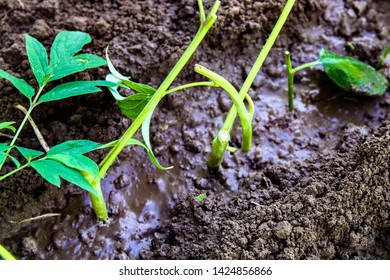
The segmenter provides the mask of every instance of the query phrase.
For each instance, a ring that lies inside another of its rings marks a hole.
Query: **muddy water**
[[[138,258],[140,252],[149,248],[152,238],[160,238],[154,229],[171,219],[169,211],[181,197],[212,190],[228,200],[239,192],[246,177],[250,173],[260,177],[263,167],[287,167],[298,163],[305,167],[305,162],[318,155],[334,152],[345,130],[358,128],[365,134],[370,127],[383,123],[388,117],[389,94],[379,98],[359,98],[341,93],[317,67],[298,74],[296,82],[296,112],[287,114],[286,82],[283,65],[283,52],[288,48],[292,54],[294,65],[315,60],[321,46],[345,55],[347,42],[351,41],[356,47],[355,57],[374,63],[388,36],[388,15],[379,11],[388,9],[388,1],[357,1],[367,6],[362,10],[351,1],[304,1],[297,1],[299,16],[292,16],[285,30],[266,63],[264,70],[251,93],[256,105],[256,114],[254,120],[254,146],[250,153],[227,154],[222,168],[212,172],[205,168],[211,140],[218,130],[229,107],[229,101],[212,90],[188,91],[162,103],[152,124],[152,141],[159,158],[164,165],[174,165],[173,169],[163,172],[155,169],[141,149],[127,149],[102,183],[111,218],[107,223],[96,223],[87,195],[72,191],[47,193],[49,188],[36,178],[33,184],[42,188],[26,193],[24,185],[32,183],[30,178],[12,181],[15,186],[4,196],[6,201],[24,201],[14,204],[0,204],[5,213],[4,220],[13,218],[8,209],[18,209],[25,218],[58,210],[62,215],[27,224],[20,230],[16,227],[13,235],[7,222],[0,221],[5,245],[22,258],[35,259],[118,259]],[[185,13],[176,13],[176,9],[195,13],[196,5],[187,6],[186,1],[128,1],[112,6],[106,1],[104,5],[94,6],[91,1],[44,1],[38,7],[34,1],[25,1],[38,16],[27,17],[6,1],[10,17],[4,26],[4,43],[7,47],[6,66],[17,74],[28,70],[28,63],[14,62],[16,46],[10,47],[15,38],[30,31],[30,23],[42,16],[49,26],[57,26],[41,37],[49,40],[56,31],[68,28],[94,32],[95,51],[100,51],[112,44],[113,61],[133,77],[157,84],[160,76],[178,59],[174,55],[188,43],[182,37],[190,38],[195,30],[185,29],[193,26]],[[227,77],[235,84],[240,84],[258,50],[258,44],[253,41],[261,35],[264,41],[279,13],[280,1],[259,1],[259,11],[253,10],[251,1],[224,1],[220,19],[195,59]],[[101,135],[111,134],[115,137],[124,124],[115,110],[107,109],[113,100],[99,101],[102,96],[94,96],[79,108],[74,104],[63,105],[71,112],[77,107],[77,115],[84,124],[76,126],[77,118],[52,119],[44,135],[54,135],[53,143],[75,138],[95,139],[99,141]],[[240,128],[232,132],[232,145],[240,146]],[[180,22],[184,33],[177,33],[171,28],[172,20]],[[32,31],[46,29],[46,24],[36,23]],[[193,80],[193,73],[189,67],[183,78]],[[278,191],[260,190],[260,194],[268,197]],[[36,117],[41,122],[47,116],[43,109]],[[84,10],[94,13],[94,18],[85,18]],[[133,7],[143,10],[149,12],[133,14]],[[104,12],[105,16],[96,28],[96,20]],[[3,114],[7,116],[14,111],[6,107]],[[29,26],[13,27],[15,21]],[[129,36],[122,31],[128,29],[136,35]],[[99,79],[106,73],[102,70],[100,74],[92,77]],[[13,100],[9,89],[4,96]],[[98,105],[95,111],[91,108],[91,102]],[[70,17],[69,23],[61,19]],[[305,213],[301,213],[302,219],[306,219]],[[13,30],[12,37],[7,30]],[[23,69],[17,72],[19,64]]]
[[[102,184],[111,217],[106,223],[96,223],[91,212],[88,197],[82,194],[63,212],[61,217],[41,222],[34,235],[35,240],[39,240],[38,248],[45,248],[36,257],[46,259],[87,259],[138,258],[140,252],[149,248],[152,238],[156,236],[155,229],[169,220],[169,211],[181,197],[189,195],[196,188],[201,189],[218,191],[227,198],[234,195],[239,188],[243,170],[249,166],[241,167],[238,171],[234,168],[229,168],[230,162],[235,160],[235,155],[227,155],[224,170],[210,172],[199,161],[207,161],[207,152],[202,152],[194,156],[199,164],[188,167],[188,162],[183,163],[179,153],[168,160],[164,157],[160,157],[164,163],[171,164],[175,167],[167,171],[159,171],[145,158],[144,151],[138,148],[130,148],[104,180]],[[383,116],[380,98],[357,98],[342,92],[331,84],[327,87],[321,86],[322,90],[317,89],[314,81],[312,88],[298,84],[296,88],[297,97],[295,101],[296,111],[291,114],[286,112],[286,99],[285,80],[281,79],[275,92],[275,84],[263,86],[261,93],[255,92],[255,102],[257,110],[255,117],[255,150],[250,153],[263,164],[280,163],[287,165],[294,159],[304,162],[319,151],[333,150],[340,139],[333,137],[348,126],[361,127],[363,131],[369,114],[371,121],[379,121]],[[211,173],[219,172],[224,187],[214,184]],[[209,101],[217,96],[212,92]],[[263,135],[264,127],[267,127],[268,133]],[[202,119],[200,123],[207,123],[207,119]],[[55,232],[52,236],[46,233]],[[245,156],[239,152],[239,157]],[[239,130],[232,132],[239,134]]]

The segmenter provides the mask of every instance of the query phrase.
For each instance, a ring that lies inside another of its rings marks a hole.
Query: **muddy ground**
[[[228,154],[219,170],[209,171],[206,166],[211,141],[221,125],[231,104],[224,92],[213,89],[194,89],[168,96],[159,106],[152,123],[152,143],[160,161],[166,165],[175,165],[170,171],[158,171],[149,161],[144,151],[137,148],[126,148],[102,183],[111,218],[105,223],[96,221],[86,194],[66,183],[60,190],[51,186],[31,170],[26,170],[0,183],[0,242],[20,259],[310,259],[388,259],[390,255],[390,176],[389,172],[390,154],[390,94],[375,98],[357,97],[341,91],[325,76],[320,67],[298,73],[296,81],[296,110],[291,115],[287,113],[286,82],[283,54],[286,49],[292,53],[294,66],[316,60],[321,47],[342,54],[348,54],[373,65],[389,41],[390,5],[388,1],[298,0],[291,16],[251,90],[256,107],[254,122],[254,145],[251,152]],[[48,48],[57,33],[62,30],[81,30],[91,34],[94,41],[84,50],[102,55],[106,46],[110,45],[110,57],[119,70],[137,81],[156,86],[160,84],[196,32],[198,21],[196,1],[118,1],[0,0],[0,69],[12,72],[34,83],[24,48],[24,32],[36,37]],[[273,26],[285,1],[234,1],[223,1],[216,24],[175,84],[201,80],[192,70],[196,62],[207,66],[231,80],[236,87],[240,86]],[[48,104],[37,108],[32,115],[50,146],[71,139],[88,139],[103,143],[117,139],[131,122],[121,115],[109,92],[100,93]],[[27,104],[6,81],[0,80],[0,121],[20,121],[23,115],[12,107],[17,103]],[[20,139],[20,145],[40,149],[31,129],[27,126]],[[72,79],[100,79],[107,74],[105,67],[75,75]],[[238,127],[232,133],[232,145],[240,147],[240,131]],[[58,216],[27,222],[21,220],[52,213]],[[380,70],[390,79],[390,63],[388,59]],[[204,202],[197,202],[193,197],[204,192],[208,195]],[[104,155],[104,151],[90,155],[98,162]],[[356,46],[353,52],[349,47],[349,42]],[[205,1],[208,8],[213,1]]]

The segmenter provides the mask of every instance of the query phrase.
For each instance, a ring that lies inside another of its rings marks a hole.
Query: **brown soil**
[[[142,149],[127,147],[102,183],[111,218],[106,224],[96,221],[86,194],[70,185],[57,189],[47,183],[30,169],[0,183],[0,243],[21,259],[136,259],[140,258],[167,259],[381,259],[390,257],[390,176],[389,172],[390,156],[390,96],[388,92],[380,98],[359,98],[341,91],[328,80],[319,67],[298,73],[296,81],[296,111],[290,115],[286,111],[286,78],[284,70],[283,51],[291,50],[294,65],[316,60],[321,47],[343,54],[349,53],[348,42],[355,46],[354,57],[373,65],[388,42],[390,4],[385,0],[340,0],[330,1],[298,0],[289,20],[251,90],[256,107],[254,122],[254,146],[250,153],[237,152],[226,156],[222,167],[215,171],[207,170],[206,164],[212,138],[218,130],[231,104],[222,91],[211,89],[190,90],[167,97],[159,106],[152,123],[151,133],[154,150],[163,164],[176,166],[171,170],[162,172],[153,167]],[[102,55],[108,44],[113,62],[121,72],[131,76],[133,80],[158,86],[182,53],[196,31],[198,20],[196,1],[98,1],[23,0],[24,8],[18,1],[0,0],[0,69],[17,74],[34,83],[24,48],[23,33],[37,37],[47,48],[60,30],[81,30],[91,34],[93,42],[84,50]],[[176,83],[181,84],[200,79],[192,70],[195,63],[203,64],[226,77],[239,87],[271,30],[285,1],[223,1],[217,23]],[[32,116],[51,146],[69,139],[88,139],[103,143],[117,139],[131,122],[122,116],[109,93],[104,92],[39,106]],[[0,121],[20,121],[23,115],[12,107],[16,103],[26,103],[5,80],[0,80]],[[19,144],[39,150],[39,144],[30,128],[26,127]],[[108,71],[105,67],[77,75],[71,79],[102,79]],[[49,213],[60,213],[60,216],[24,223],[14,222]],[[239,147],[241,130],[237,129],[232,132],[232,144]],[[202,192],[208,193],[204,203],[196,202],[193,197]],[[390,79],[390,65],[388,60],[380,70]],[[97,162],[104,156],[101,151],[92,155]],[[208,8],[213,1],[205,1]],[[10,163],[3,171],[12,168]]]

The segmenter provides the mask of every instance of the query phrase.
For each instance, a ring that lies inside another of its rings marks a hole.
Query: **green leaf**
[[[62,64],[57,66],[50,77],[49,81],[53,81],[75,73],[81,72],[87,69],[94,68],[106,65],[106,61],[102,58],[98,56],[91,54],[82,54],[71,58],[67,61]]]
[[[44,46],[35,38],[25,34],[27,55],[33,72],[40,86],[44,86],[46,76],[51,74],[48,68],[48,58],[46,50]]]
[[[129,80],[129,77],[126,77],[121,74],[116,70],[111,61],[108,55],[108,46],[106,49],[106,55],[107,65],[112,75],[118,79],[124,81]]]
[[[145,94],[149,96],[153,96],[153,95],[156,91],[157,90],[153,88],[146,84],[136,83],[132,81],[128,80],[122,80],[123,84],[127,86],[128,88],[133,90],[139,93],[141,93]]]
[[[155,156],[152,149],[150,141],[150,132],[149,134],[150,129],[150,125],[153,114],[155,109],[157,105],[149,112],[149,113],[142,124],[141,130],[143,139],[144,139],[145,144],[145,148],[148,152],[148,154],[153,163],[159,168],[159,169],[164,170],[172,168],[172,167],[165,168],[160,165]]]
[[[21,165],[19,161],[14,157],[10,155],[9,154],[9,158],[11,158],[11,159],[17,168],[19,168]]]
[[[88,140],[69,140],[71,141],[64,142],[51,148],[49,152],[48,151],[47,156],[50,156],[61,153],[64,154],[83,154],[100,148],[102,144]]]
[[[384,94],[389,84],[386,78],[372,67],[353,58],[341,56],[337,54],[324,49],[322,49],[320,55],[320,61],[322,64],[327,75],[339,86],[344,90],[353,92],[357,94],[371,96],[380,96]]]
[[[27,161],[30,161],[38,157],[43,155],[44,153],[40,151],[35,150],[22,147],[20,147],[16,146],[16,148],[22,155]]]
[[[122,113],[127,117],[132,120],[136,119],[140,113],[148,103],[152,97],[151,95],[143,93],[137,93],[139,94],[134,94],[125,98],[121,100],[117,100],[117,103]]]
[[[5,158],[6,158],[6,154],[4,152],[0,151],[0,162],[4,162]]]
[[[100,92],[102,90],[98,87],[110,87],[115,85],[114,83],[101,80],[96,81],[80,81],[70,82],[63,84],[59,85],[40,97],[39,102],[47,102],[59,100],[75,96],[83,95],[96,92]]]
[[[84,171],[96,178],[99,176],[99,169],[96,163],[92,160],[85,156],[78,154],[53,154],[55,155],[47,156],[47,158],[55,160],[60,162],[65,165],[69,167],[80,171]]]
[[[203,193],[195,197],[195,200],[198,202],[204,202],[206,198],[206,193]]]
[[[15,123],[16,122],[2,122],[4,123],[0,123],[0,130],[4,129],[8,129],[14,132],[15,134],[16,128],[13,126],[11,125]]]
[[[143,148],[147,151],[149,157],[153,163],[158,169],[163,170],[167,170],[173,168],[173,166],[167,167],[163,167],[158,161],[153,153],[153,152],[149,147],[138,140],[134,139],[130,139],[127,143],[127,146],[135,145],[139,146]],[[106,148],[113,147],[116,145],[117,141],[114,141],[100,146],[98,149],[102,149]]]
[[[92,54],[84,54],[73,56],[83,48],[85,44],[90,43],[92,39],[87,33],[76,31],[63,31],[58,34],[55,39],[51,48],[50,55],[51,78],[47,81],[53,81],[75,73],[83,71],[87,69],[102,66],[107,64],[104,59]]]
[[[0,78],[3,78],[9,81],[25,96],[29,99],[31,99],[34,95],[34,90],[25,80],[18,78],[15,77],[0,69]]]
[[[31,162],[31,167],[35,169],[42,177],[50,183],[60,188],[61,181],[60,177],[61,178],[93,194],[98,197],[101,197],[98,193],[88,182],[79,171],[66,166],[59,162],[54,160],[48,159],[43,160],[39,160]]]
[[[10,145],[9,147],[7,143],[0,143],[0,152],[3,152],[8,150],[12,147]]]

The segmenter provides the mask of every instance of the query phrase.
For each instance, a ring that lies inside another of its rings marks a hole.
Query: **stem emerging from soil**
[[[379,60],[376,66],[378,69],[381,66],[390,52],[390,44],[389,44],[379,59]]]
[[[249,90],[262,66],[271,49],[275,42],[291,11],[294,4],[295,4],[295,0],[288,0],[278,20],[267,41],[261,51],[246,79],[239,93],[243,100],[248,94]],[[226,131],[230,132],[237,116],[237,110],[234,105],[230,110],[226,119],[220,131]],[[251,147],[247,147],[242,146],[244,151],[249,151]],[[222,157],[226,150],[221,154],[220,162],[222,161]],[[212,152],[212,153],[216,154],[216,151]]]
[[[99,175],[99,179],[90,181],[91,184],[97,191],[99,188],[101,193],[100,181],[105,175],[108,169],[114,162],[117,157],[142,124],[148,115],[150,111],[154,110],[157,105],[173,82],[187,63],[202,41],[216,20],[216,13],[220,5],[220,1],[216,1],[209,14],[203,22],[204,12],[202,12],[203,3],[200,5],[201,13],[201,25],[196,35],[184,53],[166,78],[157,90],[151,99],[145,107],[113,148],[102,161],[99,166],[100,170]],[[104,198],[101,196],[99,203],[93,203],[94,210],[98,219],[105,221],[108,217],[106,209],[99,207],[105,205]],[[92,202],[96,197],[90,194]]]
[[[294,79],[295,73],[306,68],[307,68],[314,66],[319,65],[322,63],[320,61],[316,61],[304,64],[295,68],[292,68],[292,65],[291,56],[290,52],[286,51],[285,54],[286,66],[288,81],[288,109],[291,113],[294,109]]]

